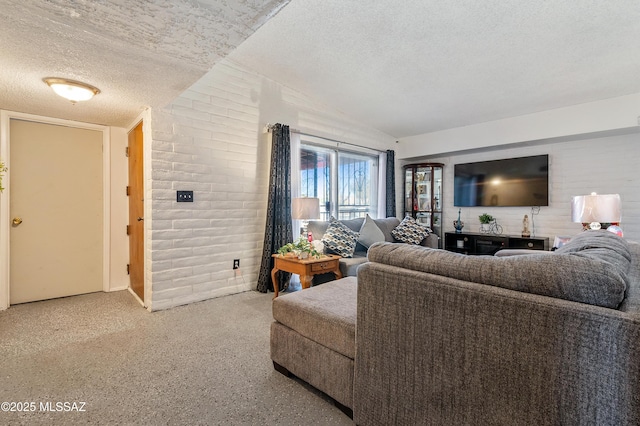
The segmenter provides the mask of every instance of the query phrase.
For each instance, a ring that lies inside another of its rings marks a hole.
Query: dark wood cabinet
[[[492,255],[502,248],[516,249],[549,250],[549,239],[545,237],[527,237],[504,235],[498,235],[482,233],[463,233],[447,232],[445,235],[445,242],[444,247],[446,250],[470,255]]]
[[[419,164],[411,164],[404,166],[405,181],[404,186],[404,204],[405,216],[409,215],[416,219],[416,221],[431,229],[439,238],[439,244],[442,248],[442,212],[443,164],[439,163],[421,163]]]

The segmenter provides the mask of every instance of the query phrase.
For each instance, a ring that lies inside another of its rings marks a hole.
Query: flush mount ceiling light
[[[88,84],[77,81],[61,78],[44,78],[43,81],[51,87],[56,94],[69,100],[73,103],[80,101],[85,101],[90,99],[95,95],[99,94],[100,90],[97,88]]]

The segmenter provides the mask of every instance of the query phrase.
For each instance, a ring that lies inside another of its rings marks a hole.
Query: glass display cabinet
[[[421,163],[419,164],[411,164],[404,166],[405,182],[404,198],[405,210],[405,215],[411,215],[419,223],[431,229],[440,238],[438,247],[442,248],[442,187],[443,169],[444,165],[440,163]]]

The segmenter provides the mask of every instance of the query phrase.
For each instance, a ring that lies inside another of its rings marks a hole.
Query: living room
[[[37,5],[9,1],[0,13],[3,54],[0,161],[6,161],[8,190],[0,196],[0,311],[9,307],[10,202],[12,169],[8,128],[11,120],[42,121],[71,126],[88,123],[108,133],[109,151],[104,163],[110,177],[107,246],[105,250],[105,293],[115,298],[129,287],[127,224],[127,134],[143,119],[145,173],[144,262],[146,291],[140,302],[148,311],[162,311],[144,318],[133,313],[133,322],[158,321],[151,334],[139,329],[133,337],[126,335],[128,325],[117,313],[99,314],[101,303],[89,303],[84,309],[99,318],[98,328],[117,331],[104,347],[81,336],[69,352],[110,353],[113,369],[130,361],[115,353],[153,335],[160,341],[136,360],[137,376],[112,375],[115,398],[105,394],[104,406],[124,398],[118,381],[157,379],[163,397],[142,392],[159,422],[168,420],[152,401],[167,402],[174,392],[163,387],[188,355],[194,384],[199,376],[212,380],[237,371],[254,372],[259,384],[219,390],[211,397],[226,401],[224,411],[238,423],[247,422],[232,404],[241,399],[249,411],[253,398],[261,397],[258,411],[295,406],[288,401],[271,406],[272,370],[255,369],[253,351],[265,349],[269,337],[252,329],[270,307],[263,303],[254,319],[256,302],[244,299],[256,286],[264,235],[271,136],[265,126],[278,122],[319,137],[396,153],[397,216],[403,216],[403,165],[419,162],[444,163],[444,230],[451,231],[459,210],[452,201],[454,164],[542,154],[550,155],[550,203],[534,213],[529,207],[461,208],[466,231],[477,232],[481,213],[494,215],[507,234],[520,234],[525,213],[534,221],[534,235],[552,238],[578,234],[582,225],[571,222],[571,197],[596,192],[621,194],[622,224],[626,239],[640,241],[640,189],[637,177],[640,101],[637,11],[634,1],[595,5],[507,3],[443,5],[438,2],[409,1],[400,12],[391,0],[365,6],[349,3],[299,0],[262,3],[263,8],[247,18],[244,2],[232,2],[246,21],[229,16],[210,39],[198,20],[180,19],[179,7],[169,13],[153,1],[153,8],[58,1]],[[95,84],[101,91],[92,101],[72,103],[57,97],[41,79],[59,73]],[[75,325],[65,312],[40,311],[28,308],[41,322],[27,322],[31,331]],[[51,359],[32,354],[40,350],[17,336],[7,336],[6,353],[31,355],[36,369]],[[240,334],[259,343],[242,347],[243,360],[229,368],[223,363],[234,358],[234,322],[245,325]],[[179,54],[193,49],[183,41],[195,41],[213,56],[195,66]],[[220,334],[176,333],[174,320],[187,327],[196,324],[201,331],[214,323]],[[245,304],[242,319],[220,297],[234,294]],[[192,388],[182,382],[176,394],[200,396],[211,382]],[[24,365],[12,357],[12,385],[20,386]],[[151,68],[111,67],[121,59],[134,64],[134,52]],[[176,203],[176,190],[194,190],[193,204]],[[275,391],[294,399],[299,390],[283,380]],[[197,337],[193,341],[168,351],[166,329],[175,340]],[[134,16],[150,25],[134,30],[118,24]],[[194,15],[215,22],[218,11],[202,6]],[[121,90],[134,84],[154,96],[133,97]],[[198,371],[199,361],[208,355],[207,362],[219,362],[219,370]],[[205,354],[201,342],[208,338],[220,345],[213,354]],[[52,349],[66,340],[54,333],[45,337]],[[253,419],[276,421],[284,417],[253,412]],[[194,302],[210,299],[216,304],[208,312]],[[175,360],[157,362],[164,351],[177,354]],[[162,58],[164,44],[180,60]],[[64,374],[53,381],[61,390],[68,382]],[[317,408],[312,392],[300,399]],[[181,304],[194,319],[178,317]],[[104,378],[82,369],[96,383]],[[292,410],[287,418],[292,423],[301,419]],[[396,51],[406,54],[401,62],[393,57]],[[240,259],[240,270],[232,269],[234,259]],[[108,39],[113,43],[106,47],[96,41]],[[129,382],[126,392],[140,391]],[[349,37],[342,34],[347,28],[356,30]],[[127,421],[137,418],[133,408]],[[306,42],[289,45],[287,39]]]
[[[584,89],[575,104],[563,99],[555,104],[541,100],[535,85],[520,89],[523,96],[533,94],[537,104],[521,107],[502,116],[461,105],[468,115],[466,120],[453,114],[439,120],[441,106],[431,105],[424,111],[404,112],[415,120],[415,115],[424,116],[422,130],[397,130],[393,136],[340,111],[341,107],[329,106],[321,94],[313,95],[296,90],[301,76],[290,73],[288,81],[277,81],[265,75],[282,70],[279,62],[271,69],[245,65],[264,61],[266,44],[284,35],[280,27],[288,21],[296,21],[296,29],[310,25],[315,15],[317,7],[294,1],[261,28],[261,37],[251,37],[170,103],[153,107],[128,119],[129,124],[147,117],[146,147],[148,197],[145,208],[147,291],[143,303],[152,311],[254,288],[259,266],[266,201],[269,138],[265,125],[280,122],[311,134],[382,150],[396,150],[396,194],[402,194],[402,165],[418,161],[438,161],[445,164],[444,223],[449,224],[458,217],[451,196],[453,163],[510,157],[541,153],[550,155],[550,204],[534,216],[536,235],[551,237],[569,235],[580,229],[570,221],[570,197],[594,192],[622,194],[623,228],[630,239],[638,234],[639,203],[633,172],[638,153],[633,144],[637,139],[640,96],[637,88],[612,87],[609,92]],[[113,184],[112,199],[117,201],[111,211],[113,245],[110,254],[110,290],[126,288],[128,277],[123,273],[127,255],[126,239],[115,230],[128,224],[126,214],[119,208],[127,199]],[[115,154],[125,149],[128,125],[111,126],[111,176],[115,183],[126,178],[126,163]],[[523,215],[532,213],[528,208],[487,208],[509,234],[519,234]],[[631,31],[621,7],[613,12],[603,5],[602,16],[592,17],[594,25],[620,21],[619,31],[607,41],[611,44]],[[49,111],[38,109],[20,111],[48,116],[74,119],[83,104],[69,107],[49,102]],[[468,231],[478,230],[477,216],[486,209],[462,208],[461,217]],[[196,202],[186,208],[174,202],[176,189],[193,188]],[[449,19],[458,18],[467,25],[479,26],[463,7],[441,12]],[[561,76],[565,86],[584,87],[571,71]],[[522,10],[515,21],[545,19],[528,10]],[[367,27],[378,11],[364,13],[360,27]],[[609,67],[609,71],[632,76],[626,66]],[[554,19],[561,21],[571,13],[562,5]],[[241,259],[241,273],[231,270],[233,259]],[[571,49],[574,39],[556,48]],[[506,104],[509,94],[495,91]],[[452,35],[452,41],[459,42],[468,36]],[[318,28],[317,37],[325,37],[326,29]],[[636,84],[619,78],[619,86]],[[315,13],[305,19],[300,16],[307,10]],[[495,79],[489,79],[491,89],[497,88]],[[398,196],[398,216],[402,210],[402,202]],[[549,97],[560,87],[549,87]],[[335,40],[327,40],[327,46],[334,47]],[[541,45],[551,49],[548,39]],[[5,100],[4,109],[13,110]],[[3,158],[8,149],[4,142]],[[526,61],[520,66],[534,66]],[[562,67],[559,59],[553,66]]]

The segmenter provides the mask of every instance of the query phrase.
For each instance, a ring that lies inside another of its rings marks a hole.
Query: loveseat
[[[341,272],[344,277],[351,276],[356,276],[357,268],[367,260],[367,252],[369,245],[376,241],[375,237],[367,231],[368,227],[362,228],[366,221],[371,221],[381,232],[381,237],[377,241],[383,241],[395,243],[403,243],[392,235],[392,231],[400,225],[401,221],[395,217],[391,217],[380,219],[373,219],[368,216],[365,218],[359,218],[337,221],[358,234],[357,241],[352,257],[343,256],[340,260],[340,266]],[[330,224],[330,221],[310,221],[308,225],[308,231],[312,232],[313,240],[322,240]],[[433,233],[428,233],[427,237],[420,241],[420,245],[427,247],[438,248],[439,239],[437,235]]]
[[[351,277],[274,299],[270,355],[277,370],[300,377],[336,400],[358,425],[424,424],[445,425],[640,425],[640,244],[626,241],[607,231],[585,231],[552,254],[501,257],[471,256],[404,244],[376,243],[368,251],[369,261],[359,268],[357,280]]]

